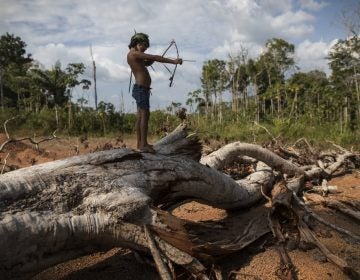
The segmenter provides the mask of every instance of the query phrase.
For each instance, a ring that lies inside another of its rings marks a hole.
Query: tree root
[[[312,217],[314,219],[326,226],[342,234],[344,234],[348,236],[357,242],[360,242],[360,236],[354,234],[347,230],[337,226],[333,224],[328,222],[324,219],[312,211],[306,206],[304,202],[303,203],[297,195],[294,195],[294,198],[298,204],[298,205],[302,207],[305,212],[306,213],[304,218],[306,218],[306,215],[308,215]]]
[[[287,240],[283,234],[282,219],[294,218],[294,214],[292,210],[290,210],[291,200],[292,197],[290,192],[286,188],[284,182],[278,182],[275,186],[272,192],[272,206],[271,210],[269,214],[269,224],[272,232],[277,241],[277,244],[276,248],[280,258],[280,267],[277,269],[276,274],[280,279],[285,280],[291,280],[296,279],[296,270],[286,249]],[[286,207],[284,210],[284,206]]]
[[[346,215],[358,221],[360,221],[360,212],[358,211],[354,211],[348,207],[344,204],[340,202],[332,200],[327,200],[323,202],[323,205],[337,210]]]
[[[156,267],[160,276],[162,280],[170,280],[173,278],[169,270],[169,269],[163,260],[161,254],[157,248],[154,240],[146,225],[145,224],[144,229],[144,230],[146,237],[148,241],[149,248],[150,250],[156,265]]]
[[[320,204],[324,206],[329,208],[334,209],[347,216],[358,221],[360,221],[360,216],[359,207],[360,205],[357,205],[356,201],[350,201],[350,202],[326,198],[320,195],[307,193],[303,195],[307,200],[311,201],[312,204]]]
[[[330,252],[325,245],[323,245],[313,232],[309,229],[308,225],[302,220],[300,218],[299,222],[299,226],[298,227],[301,234],[301,238],[305,241],[312,244],[316,245],[319,249],[324,255],[327,259],[339,267],[344,273],[348,275],[353,279],[360,279],[360,274],[353,268],[344,260]]]
[[[320,249],[327,259],[336,265],[349,276],[355,279],[359,279],[360,274],[344,260],[330,252],[320,241],[316,236],[309,228],[306,222],[308,214],[309,215],[324,224],[339,232],[344,233],[352,237],[355,241],[360,241],[359,237],[344,229],[342,229],[327,222],[314,213],[311,212],[306,206],[297,196],[295,192],[293,192],[287,188],[284,182],[277,183],[272,192],[272,208],[269,217],[269,223],[273,233],[277,240],[278,247],[277,247],[280,257],[280,267],[277,271],[278,277],[282,279],[296,279],[296,271],[286,250],[286,245],[289,240],[294,239],[298,245],[300,240],[314,245]]]

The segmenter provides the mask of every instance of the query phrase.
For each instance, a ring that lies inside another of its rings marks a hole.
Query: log
[[[104,247],[119,246],[148,251],[148,243],[143,229],[144,225],[160,226],[155,217],[157,212],[151,210],[150,206],[183,199],[194,199],[216,207],[227,209],[244,208],[251,206],[262,198],[261,187],[271,187],[273,179],[272,170],[265,171],[267,175],[262,177],[235,182],[232,178],[218,171],[203,165],[193,159],[199,159],[201,146],[196,137],[188,137],[184,127],[179,127],[175,132],[155,145],[156,154],[142,153],[129,149],[116,149],[78,156],[21,169],[0,175],[0,249],[0,271],[37,271],[64,260],[83,254],[85,249],[90,246],[100,246]]]

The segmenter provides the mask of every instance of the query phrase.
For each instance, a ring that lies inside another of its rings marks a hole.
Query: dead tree
[[[283,213],[298,208],[298,227],[302,237],[312,243],[317,243],[302,218],[306,213],[301,203],[294,199],[307,178],[318,176],[323,172],[309,172],[256,145],[234,143],[202,159],[200,164],[201,146],[196,135],[187,135],[186,126],[182,125],[155,145],[156,154],[142,153],[128,149],[115,149],[69,158],[9,172],[0,176],[0,270],[11,278],[24,273],[35,273],[49,266],[99,248],[120,246],[152,254],[162,280],[175,278],[171,263],[181,266],[196,278],[209,279],[206,272],[213,259],[242,249],[272,230],[279,241],[279,248],[283,248],[285,241],[280,221]],[[236,235],[226,235],[226,229],[219,227],[187,222],[173,216],[166,210],[189,199],[199,201],[223,209],[235,209],[248,208],[261,200],[264,194],[270,195],[275,182],[274,170],[290,177],[274,187],[273,204],[269,219],[260,210],[254,214],[255,219],[239,224]],[[244,179],[236,181],[216,169],[228,158],[238,159],[242,154],[258,160],[254,173]],[[323,249],[328,258],[352,276],[358,274],[345,261],[335,258]],[[294,275],[286,254],[286,250],[282,250],[284,269],[280,271],[282,275]]]

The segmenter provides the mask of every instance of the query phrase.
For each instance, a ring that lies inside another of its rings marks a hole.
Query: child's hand
[[[175,64],[180,64],[181,65],[183,61],[181,58],[179,58],[175,60]]]

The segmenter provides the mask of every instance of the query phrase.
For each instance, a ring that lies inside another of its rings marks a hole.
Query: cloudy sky
[[[194,62],[186,62],[178,67],[172,88],[168,87],[170,74],[158,63],[150,73],[153,79],[153,94],[151,98],[151,110],[165,107],[174,101],[184,104],[187,98],[187,93],[200,88],[201,67],[204,61],[215,58],[226,59],[228,54],[236,54],[241,47],[246,48],[250,56],[255,57],[260,54],[266,41],[271,38],[282,38],[296,46],[296,61],[302,72],[317,69],[328,72],[327,62],[324,58],[333,43],[339,38],[346,38],[346,31],[341,22],[341,12],[351,10],[359,0],[181,0],[64,0],[60,1],[46,0],[0,0],[0,34],[7,32],[20,36],[27,45],[27,52],[32,54],[35,59],[49,69],[59,60],[64,67],[71,62],[83,62],[87,67],[87,78],[91,80],[91,67],[90,44],[97,66],[98,88],[99,100],[114,103],[118,109],[123,99],[127,113],[136,109],[128,89],[130,70],[126,62],[129,40],[135,31],[150,34],[151,46],[146,52],[160,55],[166,48],[171,40],[175,38],[181,58],[197,60]],[[94,104],[93,91],[84,95],[89,100],[90,104]],[[74,95],[74,99],[82,97],[82,90],[76,89]],[[171,49],[168,56],[176,57],[175,49]]]

